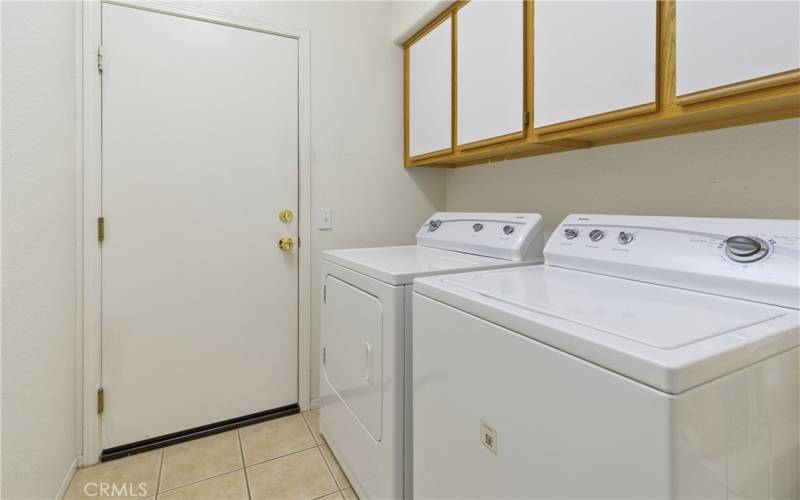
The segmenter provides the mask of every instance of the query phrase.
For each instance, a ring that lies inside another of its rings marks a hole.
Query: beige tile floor
[[[66,494],[66,499],[131,498],[174,500],[193,499],[225,500],[246,499],[351,499],[357,497],[342,470],[319,432],[319,416],[316,410],[253,425],[213,436],[191,441],[78,470]]]

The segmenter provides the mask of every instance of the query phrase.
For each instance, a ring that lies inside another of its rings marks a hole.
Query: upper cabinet
[[[677,0],[676,5],[676,75],[677,103],[684,105],[775,86],[800,81],[800,3],[795,0],[781,1],[697,1]]]
[[[457,144],[463,149],[524,137],[525,129],[525,15],[526,7],[523,1],[499,1],[474,0],[461,6],[455,13],[456,24],[457,124]]]
[[[533,119],[536,133],[546,133],[628,116],[655,111],[656,95],[657,1],[590,1],[545,0],[534,3],[534,96]]]
[[[782,119],[800,116],[800,0],[458,0],[442,7],[443,11],[403,43],[405,58],[405,166],[461,166]]]
[[[429,29],[407,43],[405,52],[406,100],[406,146],[407,158],[418,159],[452,152],[452,83],[453,24],[449,15]]]

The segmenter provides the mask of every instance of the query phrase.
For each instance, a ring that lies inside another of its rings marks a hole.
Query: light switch
[[[328,208],[319,209],[318,230],[328,230],[333,228],[332,217],[332,209]]]

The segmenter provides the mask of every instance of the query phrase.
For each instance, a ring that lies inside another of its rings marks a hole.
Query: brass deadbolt
[[[279,249],[283,251],[288,251],[292,250],[293,246],[294,243],[292,238],[287,236],[285,236],[280,238],[278,245]]]
[[[280,221],[285,222],[287,223],[292,221],[293,217],[293,212],[289,209],[282,209],[279,213],[279,217]]]

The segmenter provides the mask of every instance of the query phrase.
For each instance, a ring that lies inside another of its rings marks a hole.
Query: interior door
[[[102,379],[106,396],[102,427],[104,449],[297,403],[297,369],[298,257],[294,250],[280,251],[279,238],[296,234],[296,219],[286,223],[278,218],[282,208],[296,212],[298,200],[298,48],[296,39],[128,7],[104,4],[102,8],[103,38],[102,108],[103,156],[102,189],[105,238],[102,244]]]

